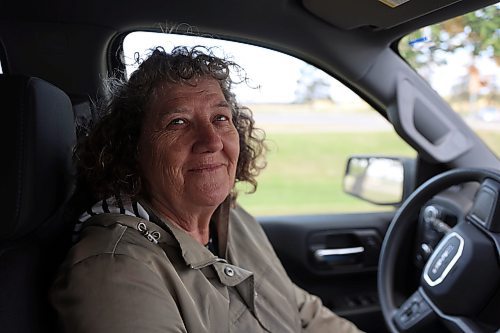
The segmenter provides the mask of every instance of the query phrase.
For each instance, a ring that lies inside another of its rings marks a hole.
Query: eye
[[[222,115],[218,115],[215,117],[215,121],[219,122],[223,122],[228,121],[230,120],[228,116],[224,115],[220,114]]]
[[[171,120],[169,124],[168,125],[178,126],[181,125],[183,125],[187,122],[184,119],[180,118],[176,118],[172,120]]]

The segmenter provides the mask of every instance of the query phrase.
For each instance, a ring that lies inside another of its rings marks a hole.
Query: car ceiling
[[[145,0],[141,1],[117,0],[108,1],[96,0],[79,1],[49,0],[36,2],[4,1],[0,4],[0,38],[5,50],[2,59],[3,72],[27,74],[41,77],[59,86],[75,98],[79,96],[94,96],[101,79],[115,59],[116,50],[112,48],[114,41],[119,41],[125,32],[141,29],[157,30],[177,24],[184,23],[202,32],[206,32],[231,39],[250,42],[289,53],[299,57],[335,75],[339,79],[353,86],[367,72],[373,59],[392,42],[405,34],[422,26],[443,20],[495,2],[490,0],[411,0],[395,8],[391,8],[377,0],[336,1],[318,0],[264,0],[242,1],[229,0],[201,1]]]

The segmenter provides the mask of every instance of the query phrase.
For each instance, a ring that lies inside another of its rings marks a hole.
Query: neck
[[[209,226],[211,218],[217,207],[204,207],[201,209],[193,209],[195,210],[184,209],[184,212],[180,212],[172,208],[168,205],[153,198],[151,201],[152,208],[161,216],[169,220],[173,224],[186,232],[201,244],[204,245],[208,243],[209,239]]]

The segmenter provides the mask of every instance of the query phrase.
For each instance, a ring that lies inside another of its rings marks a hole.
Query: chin
[[[223,197],[211,197],[197,198],[194,200],[193,200],[198,206],[203,207],[211,207],[216,208],[225,200],[227,196]]]
[[[216,207],[222,203],[227,197],[230,193],[231,189],[229,188],[221,188],[219,187],[215,188],[212,187],[208,188],[204,188],[200,189],[194,194],[190,197],[201,206],[212,206]]]

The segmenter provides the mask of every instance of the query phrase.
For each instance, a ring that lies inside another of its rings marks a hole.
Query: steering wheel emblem
[[[461,256],[464,248],[464,240],[457,232],[451,232],[443,239],[427,263],[424,270],[424,279],[427,284],[432,287],[441,283],[450,272]]]

